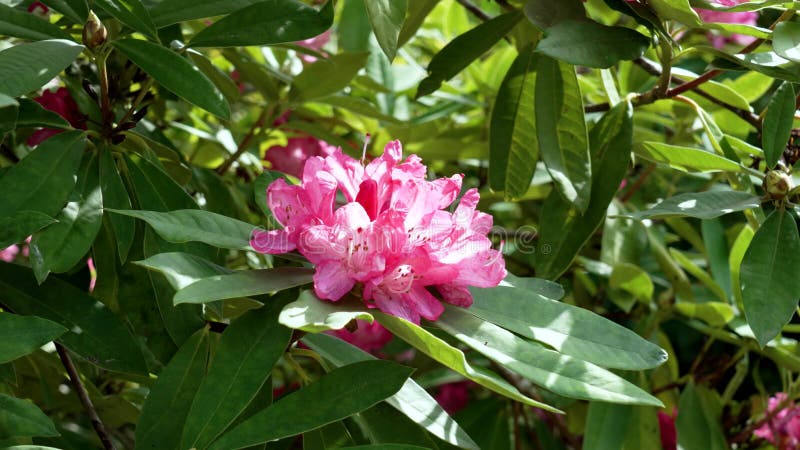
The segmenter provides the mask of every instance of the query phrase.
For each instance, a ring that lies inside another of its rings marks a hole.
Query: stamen
[[[366,156],[367,148],[371,140],[371,135],[370,133],[366,133],[363,147],[362,151],[361,164],[364,165],[365,160]]]

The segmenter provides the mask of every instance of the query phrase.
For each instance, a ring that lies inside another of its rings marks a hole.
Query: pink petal
[[[292,251],[296,248],[296,244],[290,239],[290,234],[284,229],[266,231],[260,230],[254,230],[251,237],[250,242],[251,247],[260,253],[277,254],[282,254]]]
[[[353,288],[355,281],[347,276],[341,269],[341,264],[334,261],[325,261],[317,265],[313,280],[316,295],[320,298],[335,301],[339,300]]]

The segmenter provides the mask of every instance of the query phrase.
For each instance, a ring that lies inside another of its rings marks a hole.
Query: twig
[[[654,171],[657,164],[651,163],[641,175],[637,179],[629,189],[625,193],[620,199],[621,202],[624,203],[628,202],[633,195],[639,190],[644,183]]]
[[[149,78],[142,86],[139,93],[133,102],[128,110],[120,121],[118,126],[126,123],[131,118],[142,101],[146,95],[149,91],[153,83],[153,78]]]
[[[256,130],[263,126],[267,116],[271,117],[275,106],[263,110],[257,119],[250,128],[245,136],[239,144],[236,151],[223,162],[216,170],[217,173],[221,175],[225,173],[231,166],[247,150],[251,140],[255,136]]]
[[[105,427],[98,415],[86,389],[81,380],[78,372],[66,348],[56,342],[55,346],[59,356],[83,407],[89,416],[91,422],[96,433],[106,450],[117,450],[111,440]]]
[[[792,402],[792,398],[788,396],[783,401],[778,403],[773,409],[768,411],[762,419],[753,423],[736,435],[727,441],[732,444],[743,442],[750,438],[755,430],[766,423],[771,421]]]
[[[100,102],[103,134],[106,138],[110,137],[113,125],[114,116],[109,95],[109,86],[106,62],[109,55],[109,50],[103,50],[100,54],[96,56],[96,62],[100,84]]]
[[[491,19],[487,14],[476,5],[469,0],[457,0],[457,2],[476,17],[482,21],[485,22]]]

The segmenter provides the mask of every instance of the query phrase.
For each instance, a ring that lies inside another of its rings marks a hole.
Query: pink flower
[[[758,437],[766,439],[780,450],[791,450],[800,448],[800,408],[791,402],[776,414],[774,412],[780,404],[786,402],[787,396],[785,393],[779,392],[768,400],[767,414],[774,414],[771,420],[755,430],[754,434]]]
[[[38,103],[45,109],[55,112],[70,123],[75,128],[82,129],[86,129],[86,118],[79,110],[77,104],[66,88],[62,87],[54,92],[46,90],[38,97],[33,100]],[[62,132],[62,130],[48,128],[44,128],[34,132],[29,138],[27,142],[28,146],[35,146],[55,135]]]
[[[473,302],[468,286],[489,287],[497,286],[506,274],[502,253],[491,248],[491,242],[486,236],[492,225],[492,217],[476,210],[479,195],[476,189],[466,191],[453,213],[447,210],[461,190],[462,175],[430,181],[425,180],[427,169],[415,154],[401,162],[402,150],[398,140],[386,145],[383,155],[366,165],[342,153],[341,149],[326,157],[315,156],[306,160],[300,185],[288,185],[284,179],[275,180],[267,189],[268,205],[283,229],[254,232],[250,245],[259,252],[277,254],[297,250],[316,266],[314,285],[317,297],[336,302],[356,287],[369,307],[419,323],[420,317],[436,320],[444,309],[439,299],[465,308]],[[340,192],[346,203],[335,209],[336,192]]]
[[[330,40],[331,34],[331,30],[327,30],[321,34],[312,38],[301,41],[296,42],[297,45],[319,52]],[[309,55],[301,54],[300,57],[304,62],[311,63],[315,62],[317,58]]]
[[[333,153],[336,148],[323,141],[310,136],[302,136],[289,138],[286,146],[273,146],[268,149],[265,154],[264,159],[270,162],[273,169],[289,174],[298,178],[302,176],[304,166],[308,158],[316,156],[327,156]]]
[[[728,23],[735,24],[755,25],[758,18],[758,13],[753,11],[731,12],[707,10],[698,8],[696,10],[704,22]],[[733,34],[730,36],[724,36],[714,33],[709,33],[708,37],[713,46],[717,48],[723,48],[726,43],[734,43],[740,45],[748,45],[756,40],[755,37],[739,34]],[[738,4],[745,3],[749,0],[715,0],[715,2],[723,6],[734,6]]]
[[[0,261],[9,262],[7,263],[13,262],[16,258],[20,251],[19,247],[16,245],[12,245],[4,249],[0,250]]]
[[[675,421],[677,414],[677,409],[675,409],[671,415],[661,411],[657,413],[660,431],[660,438],[662,446],[662,450],[677,450],[677,433]]]
[[[470,381],[462,381],[460,382],[449,383],[440,386],[434,398],[448,414],[453,415],[465,408],[469,402],[469,389],[474,383]]]
[[[346,329],[336,330],[332,334],[349,343],[369,353],[376,354],[392,339],[393,335],[376,321],[371,323],[361,320],[357,320],[358,328],[352,332]]]
[[[32,14],[41,17],[45,19],[49,19],[50,11],[48,7],[43,3],[38,1],[34,1],[34,2],[30,4],[27,11]]]

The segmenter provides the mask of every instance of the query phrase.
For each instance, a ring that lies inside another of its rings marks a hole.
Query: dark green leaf
[[[771,77],[796,83],[800,82],[800,68],[797,64],[785,59],[773,52],[762,52],[742,54],[731,54],[716,49],[712,47],[698,46],[691,49],[697,53],[711,54],[718,58],[713,61],[713,65],[719,68],[733,70],[752,70]]]
[[[586,17],[585,9],[580,0],[528,0],[524,8],[525,15],[533,24],[541,30],[544,30],[563,21],[583,21]]]
[[[423,448],[437,448],[430,436],[420,427],[398,411],[383,403],[379,403],[371,408],[358,414],[356,420],[371,443],[384,445],[395,444],[417,445]]]
[[[158,2],[150,11],[150,15],[155,23],[159,28],[176,23],[185,21],[229,14],[236,11],[264,0],[170,0]]]
[[[217,265],[207,260],[195,255],[177,252],[163,253],[156,254],[144,260],[134,262],[136,264],[161,273],[165,276],[170,285],[176,290],[181,289],[199,280],[217,275],[232,273],[235,271]]]
[[[493,189],[499,191],[506,191],[507,195],[519,198],[527,192],[535,171],[539,150],[535,119],[535,89],[539,56],[528,48],[522,50],[506,74],[498,92],[492,111],[490,126],[490,153],[489,180]]]
[[[718,394],[705,388],[695,386],[694,382],[690,382],[684,389],[677,407],[679,412],[676,423],[678,442],[681,448],[692,449],[724,450],[729,448],[720,424],[721,408],[719,400],[712,397]]]
[[[762,136],[762,143],[765,156],[765,160],[768,168],[773,168],[781,157],[791,134],[796,107],[795,93],[791,83],[785,81],[775,92],[767,107],[766,115],[764,116]]]
[[[197,205],[187,192],[165,173],[160,167],[145,159],[132,160],[127,154],[125,158],[128,175],[133,186],[133,194],[140,209],[163,212],[179,209],[196,209]]]
[[[103,207],[110,209],[131,209],[132,206],[129,195],[122,179],[113,155],[110,149],[106,148],[100,150],[99,160],[100,168],[100,182],[103,200]],[[134,240],[135,228],[134,219],[120,214],[109,214],[109,218],[114,231],[119,258],[121,263],[125,262]]]
[[[93,3],[109,14],[134,30],[139,32],[153,39],[158,39],[158,34],[154,24],[147,11],[139,0],[93,0]]]
[[[379,45],[390,62],[394,59],[398,46],[398,39],[406,14],[407,4],[407,0],[365,0],[366,11],[374,33]]]
[[[0,438],[40,436],[60,436],[52,421],[35,405],[31,402],[3,394],[0,394]]]
[[[369,40],[372,32],[371,25],[366,13],[366,6],[364,0],[344,0],[344,5],[338,20],[337,27],[338,32],[337,35],[338,46],[342,51],[349,52],[365,52],[369,50]]]
[[[134,210],[110,210],[111,212],[141,219],[145,221],[164,239],[170,242],[181,243],[196,241],[222,248],[246,250],[250,248],[249,241],[251,233],[256,227],[229,217],[207,211],[192,209],[167,212],[146,211]]]
[[[183,432],[181,448],[205,448],[221,434],[248,405],[268,379],[275,364],[287,348],[292,334],[291,330],[278,324],[277,317],[283,302],[275,299],[267,306],[248,313],[234,321],[225,331],[216,350],[215,357],[190,409]]]
[[[631,60],[641,56],[649,46],[650,40],[643,35],[629,28],[614,26],[607,26],[591,21],[563,21],[545,30],[545,37],[539,42],[536,50],[551,57],[571,64],[597,68],[608,68],[622,60]]]
[[[438,0],[412,0],[408,6],[408,12],[398,38],[398,47],[402,46],[412,38],[417,32],[427,17],[434,8],[438,4]]]
[[[800,24],[795,22],[783,21],[776,25],[772,37],[772,42],[775,52],[779,55],[793,62],[800,62]]]
[[[54,340],[66,332],[66,328],[52,321],[33,316],[21,316],[0,311],[0,364],[7,363],[36,350],[43,345]]]
[[[0,35],[11,36],[31,40],[61,39],[70,40],[72,39],[70,35],[48,21],[27,12],[18,10],[2,4],[0,4]]]
[[[465,33],[455,38],[434,56],[427,68],[429,76],[421,81],[416,94],[417,98],[427,95],[439,89],[442,83],[454,77],[476,59],[493,47],[501,39],[516,26],[523,16],[521,12],[517,11],[501,15],[481,24]]]
[[[62,344],[92,363],[109,370],[131,373],[147,374],[146,366],[137,342],[124,323],[105,307],[79,289],[55,277],[49,277],[46,282],[38,286],[32,272],[26,268],[12,264],[0,263],[0,301],[17,313],[27,315],[36,315],[56,322],[71,330],[59,339]]]
[[[21,98],[19,101],[19,112],[17,120],[17,127],[43,127],[68,130],[73,128],[68,122],[58,114],[43,107],[35,101],[28,99]]]
[[[337,369],[302,389],[286,396],[279,401],[227,432],[211,446],[210,450],[237,449],[290,436],[312,430],[362,411],[393,395],[411,374],[412,370],[388,361],[375,360],[355,363]],[[326,405],[326,408],[308,408],[310,404]]]
[[[327,96],[345,88],[349,83],[365,65],[369,54],[365,53],[341,53],[325,59],[321,59],[306,67],[294,80],[292,87],[291,95],[294,100],[309,100]]]
[[[83,133],[76,131],[62,133],[48,139],[0,178],[0,218],[14,215],[21,211],[35,211],[54,217],[62,208],[75,185],[75,178],[86,143]]]
[[[757,230],[742,260],[740,271],[740,283],[745,314],[748,323],[762,348],[781,331],[782,327],[793,317],[800,296],[800,279],[793,274],[800,263],[800,238],[793,215],[781,209],[773,212]]]
[[[66,67],[72,63],[82,51],[84,47],[72,41],[58,39],[56,40],[45,40],[31,43],[16,45],[0,51],[0,92],[12,97],[17,97],[38,89],[52,79]]]
[[[56,222],[56,220],[44,214],[33,211],[20,211],[9,217],[0,217],[0,249],[22,242],[29,236],[35,232]]]
[[[583,450],[616,450],[624,448],[625,441],[630,428],[633,410],[629,405],[621,405],[602,402],[590,402],[588,409],[584,434]]]
[[[681,194],[666,199],[648,210],[629,213],[623,216],[639,219],[646,219],[656,217],[693,217],[703,219],[710,219],[734,212],[759,207],[761,202],[759,197],[746,192],[724,190],[726,191],[711,191]]]
[[[137,450],[176,450],[180,442],[180,433],[195,395],[204,377],[209,350],[208,331],[204,329],[198,331],[185,342],[162,371],[144,403],[136,429]]]
[[[312,281],[313,269],[283,267],[271,269],[238,271],[234,273],[214,276],[197,281],[179,290],[174,298],[174,304],[187,303],[206,303],[217,300],[266,294],[307,284]]]
[[[87,19],[89,10],[86,0],[46,0],[47,6],[49,6],[61,13],[71,21],[76,24],[83,26]]]
[[[332,25],[333,15],[333,2],[329,0],[319,11],[296,0],[265,0],[243,8],[216,22],[198,33],[188,44],[192,47],[229,47],[259,45],[268,45],[298,41],[314,37],[324,32]]]
[[[237,82],[232,79],[231,76],[223,71],[215,65],[203,54],[193,49],[188,49],[186,53],[197,67],[207,78],[213,82],[226,98],[229,103],[235,102],[241,95]]]
[[[230,107],[222,94],[213,83],[186,59],[166,48],[146,41],[133,39],[114,40],[113,45],[133,62],[168,90],[189,102],[223,119],[228,119],[230,115]]]

